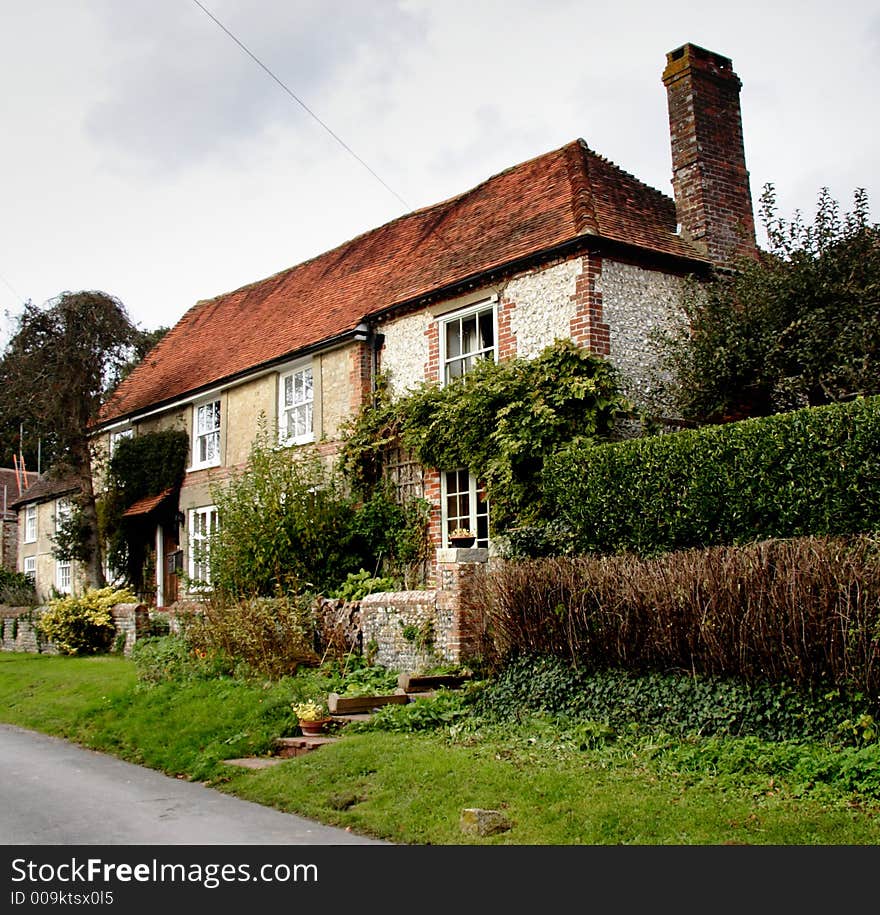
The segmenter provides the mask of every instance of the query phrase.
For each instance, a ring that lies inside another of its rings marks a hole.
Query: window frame
[[[70,499],[66,497],[56,499],[54,517],[54,527],[56,535],[60,531],[62,524],[71,517],[73,507]]]
[[[111,459],[115,454],[120,441],[134,437],[134,428],[129,426],[118,430],[110,432],[110,446],[109,450]]]
[[[25,506],[24,515],[23,538],[23,543],[37,543],[38,533],[37,507],[36,503],[32,503]]]
[[[438,367],[440,385],[445,385],[465,375],[472,367],[465,368],[460,375],[450,377],[448,369],[452,362],[463,362],[469,359],[472,363],[480,358],[486,358],[491,350],[493,362],[497,363],[499,358],[498,333],[498,304],[496,296],[487,296],[464,307],[438,317],[439,354]],[[466,353],[462,352],[450,357],[447,351],[448,326],[458,321],[461,329],[461,322],[473,316],[476,318],[476,328],[479,332],[480,322],[480,314],[491,312],[493,340],[491,348],[478,347]]]
[[[192,404],[192,442],[191,463],[190,470],[221,466],[221,436],[223,411],[221,398],[217,396]],[[210,407],[216,407],[216,426],[209,430],[199,432],[199,419],[200,411]],[[216,436],[216,442],[215,457],[201,459],[201,445],[203,441],[207,442],[208,438]]]
[[[219,528],[219,513],[216,505],[212,504],[188,509],[188,520],[187,569],[189,579],[194,590],[205,590],[210,589],[210,577],[211,573],[210,556],[210,542],[205,548],[198,545],[210,540]],[[206,519],[205,530],[200,532],[197,521],[200,517]],[[201,556],[196,556],[199,549],[205,550]]]
[[[36,579],[36,562],[37,558],[35,554],[28,556],[23,556],[22,573],[34,583]]]
[[[469,504],[467,519],[467,528],[476,534],[474,547],[488,548],[490,544],[488,533],[489,527],[490,509],[488,501],[485,496],[485,487],[481,485],[475,476],[464,468],[459,468],[441,472],[441,531],[443,548],[449,548],[449,532],[455,527],[460,526],[466,517],[461,514],[450,516],[448,509],[448,500],[456,494],[449,489],[449,475],[467,473],[468,481],[467,495]],[[479,511],[480,505],[485,506],[485,511]],[[484,526],[485,534],[479,530]],[[479,522],[484,518],[484,525]]]
[[[72,593],[72,582],[73,578],[72,565],[72,560],[64,560],[60,559],[56,561],[55,586],[59,593],[68,594]]]
[[[283,446],[306,444],[315,442],[315,373],[313,364],[310,360],[295,365],[279,374],[277,391],[278,443]],[[291,379],[294,396],[296,392],[296,375],[309,374],[309,383],[310,399],[295,401],[288,407],[286,403],[286,394],[287,380]],[[290,413],[304,408],[309,430],[300,435],[290,434]]]

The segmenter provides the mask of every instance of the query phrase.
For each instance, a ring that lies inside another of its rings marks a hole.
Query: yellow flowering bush
[[[298,719],[305,721],[320,721],[327,717],[327,710],[322,704],[312,700],[298,703],[292,703],[292,708]]]
[[[39,618],[38,627],[43,636],[56,646],[61,653],[70,655],[98,653],[110,649],[115,633],[115,625],[110,611],[113,606],[120,603],[134,603],[138,598],[128,590],[107,587],[98,589],[88,588],[79,596],[69,595],[49,601],[48,608]]]

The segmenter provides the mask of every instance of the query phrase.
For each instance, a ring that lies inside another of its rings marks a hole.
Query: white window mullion
[[[279,383],[279,412],[278,431],[280,444],[301,444],[314,441],[314,379],[312,365],[305,365],[280,376]]]
[[[476,536],[475,547],[489,547],[489,508],[483,487],[479,483],[476,477],[465,469],[443,472],[441,479],[441,489],[442,503],[441,510],[443,547],[448,546],[450,533],[457,528],[466,528]]]
[[[219,399],[194,406],[193,411],[193,445],[192,464],[193,468],[216,466],[220,464],[220,445],[221,403]]]
[[[25,512],[24,542],[29,543],[34,543],[37,539],[37,508],[36,504],[26,505]]]
[[[447,383],[468,373],[480,359],[491,359],[497,362],[497,312],[495,302],[485,300],[464,310],[440,320],[440,345],[441,383]]]
[[[219,528],[219,517],[217,508],[213,505],[191,510],[189,514],[189,577],[197,587],[205,587],[210,585],[211,576],[210,561],[210,539]]]

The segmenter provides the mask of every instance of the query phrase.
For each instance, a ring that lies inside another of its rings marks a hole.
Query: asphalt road
[[[0,725],[0,845],[375,845],[383,843],[227,795],[199,784],[172,778],[161,773],[82,748],[62,740],[12,726]]]

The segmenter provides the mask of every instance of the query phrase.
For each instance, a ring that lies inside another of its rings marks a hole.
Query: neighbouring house
[[[687,276],[708,277],[715,268],[756,252],[753,211],[742,137],[739,81],[728,58],[688,43],[668,54],[662,78],[667,90],[675,199],[649,186],[598,154],[582,138],[509,168],[460,195],[400,217],[299,265],[193,306],[123,382],[102,410],[95,434],[110,450],[117,437],[170,428],[186,429],[192,443],[189,464],[181,489],[133,507],[155,530],[155,554],[164,569],[201,577],[196,548],[219,524],[210,488],[246,462],[263,416],[287,447],[313,444],[329,457],[338,449],[342,426],[370,396],[378,371],[388,372],[394,392],[401,392],[426,379],[443,383],[466,372],[476,359],[534,355],[557,338],[568,338],[611,360],[622,373],[629,396],[638,403],[646,400],[654,358],[648,340],[652,329],[675,319],[678,290]],[[478,531],[477,547],[489,543],[488,509],[478,481],[461,468],[403,468],[399,476],[433,504],[432,538],[438,548],[448,546],[448,532],[461,525]],[[160,606],[178,596],[178,582],[157,574],[155,599]]]
[[[37,481],[39,474],[14,468],[0,468],[0,568],[13,572],[18,570],[18,513],[13,507],[13,502],[23,495],[28,487]]]
[[[78,484],[67,478],[55,478],[49,474],[43,474],[9,505],[18,515],[18,569],[33,579],[39,601],[47,600],[54,594],[76,593],[82,586],[81,570],[76,561],[58,559],[55,555],[56,535],[60,526],[71,513],[73,500],[79,491]]]

